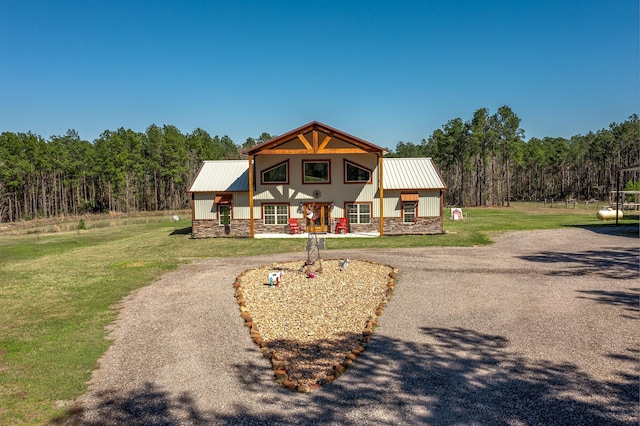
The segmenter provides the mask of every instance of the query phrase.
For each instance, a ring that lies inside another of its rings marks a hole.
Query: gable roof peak
[[[241,152],[245,154],[250,155],[258,154],[262,151],[270,149],[289,141],[297,139],[304,139],[304,135],[310,132],[321,132],[332,138],[335,137],[345,141],[367,152],[383,154],[387,152],[385,149],[369,142],[347,133],[317,121],[311,121],[311,122],[257,145],[247,148]]]

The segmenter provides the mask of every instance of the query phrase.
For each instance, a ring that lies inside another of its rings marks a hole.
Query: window
[[[304,173],[303,180],[304,183],[330,183],[330,163],[327,159],[323,161],[303,161],[303,169]]]
[[[231,221],[231,205],[227,204],[219,204],[218,207],[218,213],[219,225],[221,226],[230,225]]]
[[[219,225],[222,226],[230,225],[231,221],[231,213],[233,198],[232,194],[226,194],[216,194],[214,201],[214,206],[215,204],[217,210],[218,216]]]
[[[283,162],[263,171],[262,174],[262,184],[289,184],[288,171],[288,161]]]
[[[288,205],[282,204],[276,204],[272,205],[263,205],[264,213],[264,225],[284,225],[288,224]]]
[[[407,223],[409,222],[413,222],[416,218],[416,211],[417,203],[415,202],[404,202],[403,205],[403,222]]]
[[[371,182],[371,170],[368,169],[351,162],[344,160],[345,167],[344,174],[346,183],[367,183]]]
[[[346,204],[346,210],[347,216],[349,220],[349,223],[356,224],[369,224],[371,221],[371,205],[367,203],[354,203],[352,204]]]

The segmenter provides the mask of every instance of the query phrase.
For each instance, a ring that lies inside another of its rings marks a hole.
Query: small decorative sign
[[[284,272],[283,271],[279,271],[275,272],[271,271],[273,272],[269,272],[268,278],[269,280],[269,285],[272,286],[277,286],[282,282],[282,278],[284,274]]]

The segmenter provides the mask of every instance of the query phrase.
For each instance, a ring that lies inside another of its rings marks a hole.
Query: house
[[[384,158],[385,149],[324,124],[315,121],[243,151],[248,160],[204,161],[190,188],[192,213],[192,235],[197,238],[234,236],[239,237],[254,237],[259,234],[288,233],[290,220],[304,230],[314,228],[316,232],[335,233],[338,222],[348,220],[347,232],[380,235],[443,234],[443,194],[447,187],[431,158]]]

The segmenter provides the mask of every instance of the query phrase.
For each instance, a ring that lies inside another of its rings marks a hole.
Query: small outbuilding
[[[190,187],[192,214],[192,235],[197,238],[234,236],[239,237],[252,237],[263,234],[289,233],[296,227],[304,231],[327,232],[367,233],[381,236],[386,235],[443,234],[443,194],[447,187],[431,158],[384,158],[385,149],[336,129],[315,121],[243,151],[248,160],[204,161]]]

